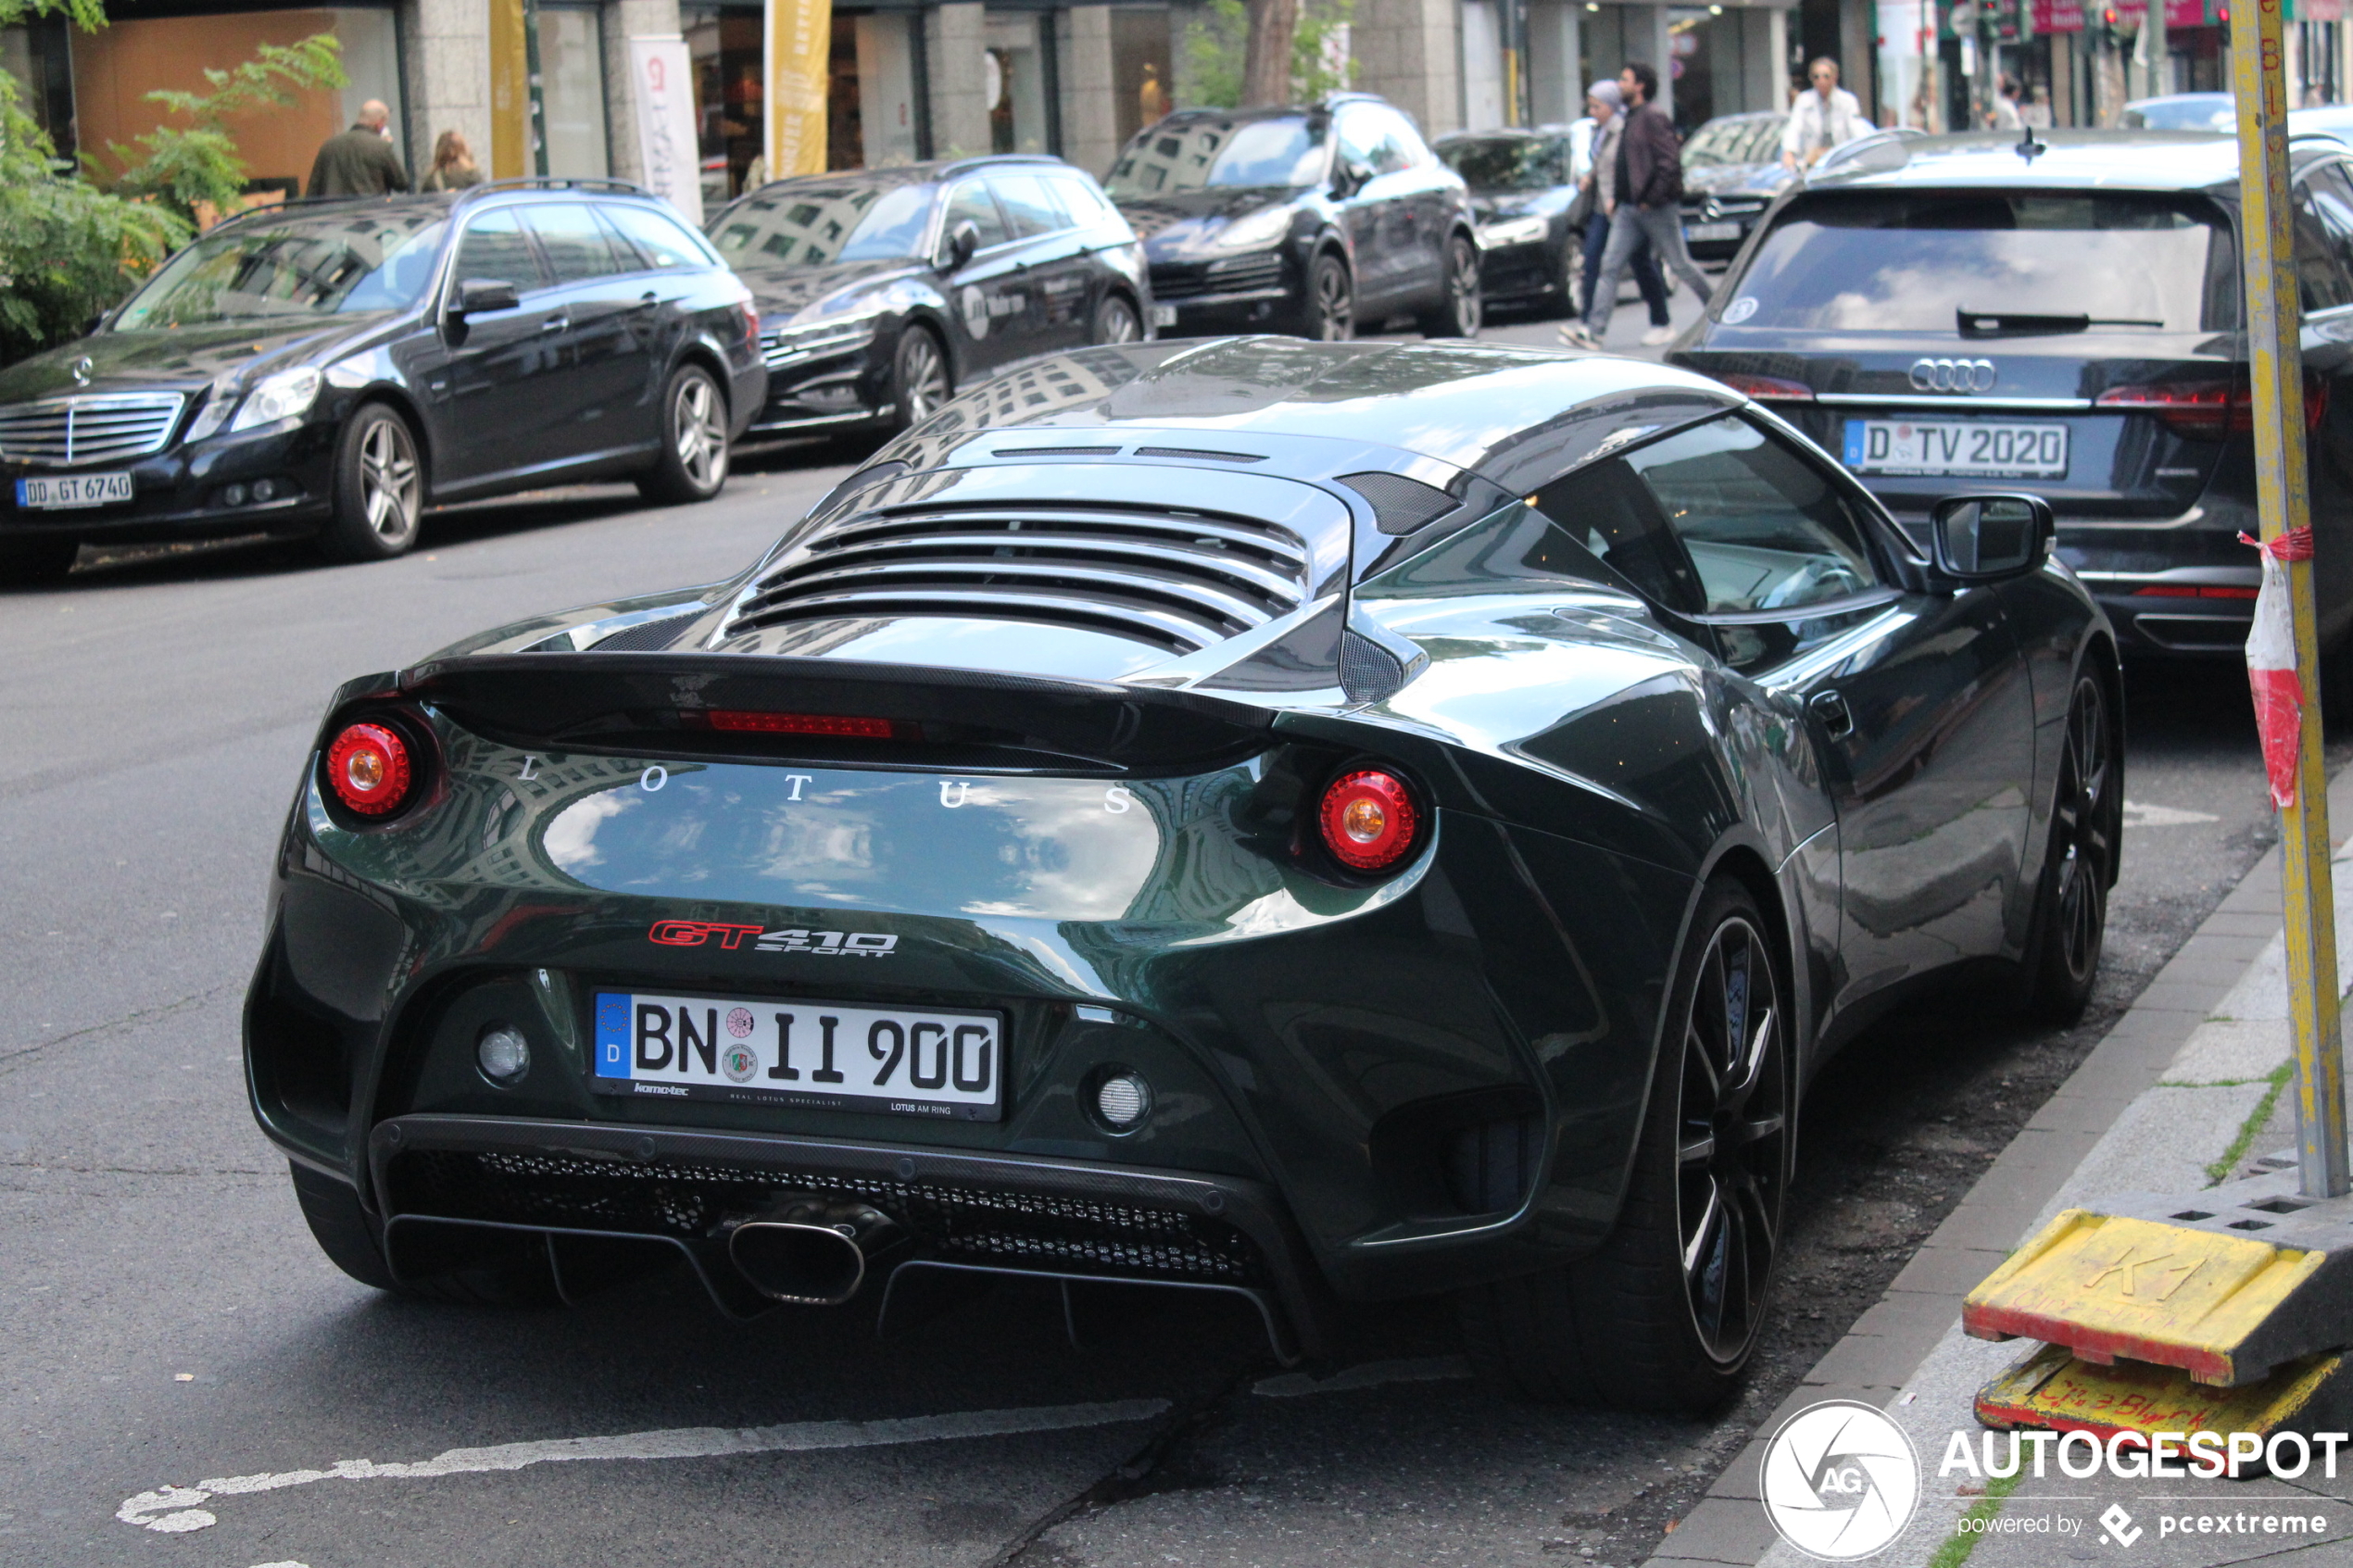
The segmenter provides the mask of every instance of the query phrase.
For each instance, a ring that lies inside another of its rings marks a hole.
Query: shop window
[[[1141,9],[1117,8],[1111,12],[1114,104],[1117,135],[1122,145],[1140,130],[1158,122],[1174,107],[1172,62],[1174,54],[1169,13],[1165,8]]]
[[[610,170],[599,14],[595,8],[543,6],[539,9],[542,92],[549,174],[558,176],[603,177]]]
[[[1033,13],[994,14],[988,17],[984,62],[984,94],[991,127],[991,150],[1000,153],[1042,153],[1051,151],[1048,112],[1048,83],[1039,37],[1039,18]]]

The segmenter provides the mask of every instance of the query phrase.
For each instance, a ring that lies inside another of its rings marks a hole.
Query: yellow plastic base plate
[[[2260,1383],[2222,1390],[2197,1383],[2178,1369],[2129,1362],[2103,1365],[2082,1362],[2062,1347],[2046,1345],[1986,1385],[1976,1397],[1975,1411],[1982,1424],[1998,1429],[2020,1427],[2088,1432],[2106,1439],[2120,1433],[2240,1432],[2267,1435],[2276,1430],[2302,1430],[2299,1421],[2344,1368],[2347,1357],[2340,1354],[2314,1356],[2291,1363]]]
[[[2246,1236],[2069,1209],[2060,1214],[1966,1297],[1962,1320],[1967,1333],[1988,1339],[2028,1337],[2068,1348],[2080,1361],[2105,1364],[2124,1358],[2183,1370],[2200,1383],[2225,1387],[2262,1378],[2272,1370],[2268,1359],[2250,1360],[2243,1351],[2271,1313],[2326,1261],[2323,1254],[2274,1246]]]

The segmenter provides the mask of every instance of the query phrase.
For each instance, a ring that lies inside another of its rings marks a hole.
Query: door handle
[[[1809,699],[1808,707],[1832,740],[1842,740],[1852,734],[1855,728],[1852,713],[1843,695],[1835,690],[1826,690],[1817,693]]]
[[[640,310],[651,309],[659,303],[660,295],[651,290],[641,295],[634,308]]]

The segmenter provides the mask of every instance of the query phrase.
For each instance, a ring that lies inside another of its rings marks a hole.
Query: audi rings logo
[[[1921,1470],[1907,1435],[1881,1411],[1866,1404],[1838,1400],[1814,1404],[1792,1417],[1770,1438],[1759,1475],[1763,1504],[1776,1531],[1797,1550],[1820,1560],[1845,1561],[1869,1556],[1893,1543],[1910,1522],[1919,1499]]]
[[[1991,360],[1922,358],[1913,362],[1908,372],[1909,383],[1914,389],[1922,392],[1951,393],[1982,393],[1992,390],[1997,380],[1997,370]]]

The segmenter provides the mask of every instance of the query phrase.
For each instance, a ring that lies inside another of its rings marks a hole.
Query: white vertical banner
[[[692,64],[686,40],[673,36],[632,36],[629,40],[636,121],[645,184],[656,194],[670,202],[698,229],[703,220],[698,147],[693,101]]]

